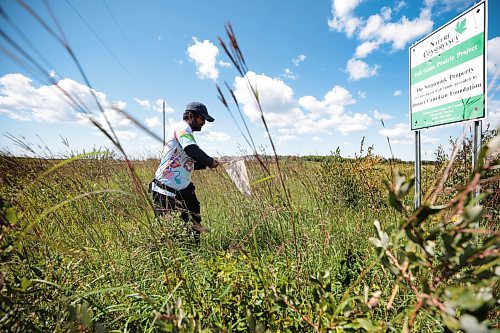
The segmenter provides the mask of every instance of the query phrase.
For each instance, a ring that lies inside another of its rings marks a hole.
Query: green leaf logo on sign
[[[462,34],[466,29],[466,18],[465,18],[461,21],[457,22],[457,24],[455,28],[455,31],[460,34]]]

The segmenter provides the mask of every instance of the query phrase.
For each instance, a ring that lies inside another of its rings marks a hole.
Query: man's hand
[[[211,169],[215,168],[221,165],[221,163],[217,160],[214,158],[213,157],[213,162],[212,166],[210,166]]]

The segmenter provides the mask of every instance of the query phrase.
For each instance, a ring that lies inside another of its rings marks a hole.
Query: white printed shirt
[[[194,160],[185,153],[184,149],[188,146],[196,143],[191,127],[185,121],[174,123],[171,127],[166,139],[166,143],[162,155],[160,164],[155,174],[155,178],[166,185],[177,190],[181,190],[187,187],[191,181],[192,174],[194,170]],[[152,190],[159,193],[170,196],[176,195],[160,188],[153,183]]]

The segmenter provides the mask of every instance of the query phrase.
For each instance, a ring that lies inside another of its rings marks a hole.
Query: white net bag
[[[243,159],[229,161],[223,164],[224,167],[229,176],[240,192],[248,196],[252,195],[251,194],[251,190],[249,180],[245,163]]]

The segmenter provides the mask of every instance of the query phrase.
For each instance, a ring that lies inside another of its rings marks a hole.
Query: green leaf
[[[254,186],[258,184],[266,181],[275,178],[275,175],[271,175],[266,177],[265,177],[255,181],[256,182],[251,183],[251,186]]]
[[[481,216],[483,211],[483,207],[481,206],[469,206],[465,208],[464,212],[464,216],[466,220],[468,223],[475,222],[479,220]]]
[[[457,319],[452,316],[448,315],[449,314],[442,313],[442,316],[443,322],[450,330],[455,331],[459,329],[460,328],[460,324]]]
[[[372,244],[373,244],[378,248],[383,248],[383,244],[382,243],[379,239],[374,237],[370,237],[369,240]]]
[[[361,325],[359,326],[369,332],[374,331],[379,331],[380,329],[380,327],[373,324],[369,319],[365,318],[360,318],[356,321]]]
[[[248,327],[250,332],[255,332],[256,330],[256,321],[255,317],[252,313],[250,309],[247,309],[247,314],[246,314],[248,325]]]
[[[79,316],[81,321],[86,327],[90,328],[92,327],[90,314],[89,313],[89,304],[86,302],[82,304],[80,308],[80,316]]]
[[[412,177],[408,179],[407,179],[406,175],[399,171],[394,173],[393,183],[394,187],[394,191],[397,197],[400,198],[404,197],[409,191],[413,185],[414,183],[414,178]]]
[[[416,218],[412,224],[416,226],[420,224],[420,222],[424,221],[430,216],[438,213],[444,208],[441,206],[435,206],[423,205],[418,212]]]
[[[406,180],[401,184],[399,193],[401,197],[406,196],[414,184],[414,179],[413,177],[411,178]]]
[[[473,316],[468,314],[465,314],[460,317],[460,325],[463,330],[467,333],[487,333],[488,331],[488,327],[484,324],[479,322],[476,317]]]
[[[232,285],[230,283],[223,291],[218,298],[222,300],[232,289]]]
[[[462,34],[466,29],[466,18],[465,18],[461,21],[457,22],[457,24],[455,28],[455,31],[460,34]]]
[[[374,224],[379,239],[371,237],[369,240],[377,247],[380,247],[384,249],[387,249],[389,245],[389,236],[382,230],[381,229],[380,223],[377,219],[376,221],[375,219]]]
[[[434,252],[436,244],[436,243],[437,242],[428,240],[424,243],[424,247],[427,252],[431,255],[433,256],[435,252]]]
[[[498,135],[496,136],[488,142],[487,147],[487,152],[486,156],[488,157],[492,156],[495,152],[497,152],[500,147],[500,135]]]
[[[12,207],[8,207],[5,212],[5,216],[8,222],[12,225],[16,223],[18,219],[17,216],[17,214],[14,208]]]
[[[21,288],[23,291],[27,291],[25,290],[31,285],[31,281],[25,277],[23,277],[21,283]]]
[[[403,206],[401,202],[394,192],[390,191],[389,192],[389,201],[392,207],[396,209],[399,212],[403,212]]]
[[[101,323],[96,323],[95,327],[95,331],[98,333],[104,333],[106,332],[105,325]]]
[[[491,291],[491,289],[487,288],[482,288],[477,294],[472,290],[464,290],[459,294],[457,299],[452,303],[456,306],[466,310],[475,311],[482,307],[482,306],[493,298]],[[457,288],[455,292],[459,292],[461,288]]]
[[[255,330],[256,333],[264,333],[265,331],[265,326],[264,324],[259,322],[260,323],[257,323]]]

